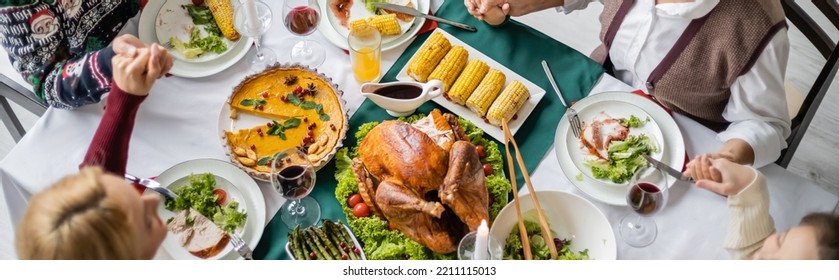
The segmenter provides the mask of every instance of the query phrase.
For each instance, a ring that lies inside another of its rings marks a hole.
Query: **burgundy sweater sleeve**
[[[118,176],[123,176],[125,173],[129,148],[129,143],[134,125],[134,120],[140,104],[147,97],[134,95],[124,92],[114,83],[107,98],[105,110],[104,114],[89,147],[81,167],[91,165],[96,166],[100,166],[107,172],[113,173]]]

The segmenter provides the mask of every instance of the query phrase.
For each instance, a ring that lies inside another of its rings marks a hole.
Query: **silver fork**
[[[553,75],[546,61],[543,59],[541,63],[548,79],[559,98],[562,104],[566,109],[566,114],[570,123],[572,131],[576,138],[580,138],[580,136],[582,129],[582,124],[576,111],[572,108],[568,106],[561,93],[553,77]]]
[[[567,108],[566,114],[569,120],[572,131],[576,138],[581,138],[582,124],[577,113],[575,109],[568,107],[570,108]]]
[[[231,233],[229,233],[230,239],[234,247],[240,256],[241,256],[246,260],[253,260],[252,255],[252,251],[247,244],[242,238],[235,234]]]
[[[161,184],[156,181],[150,179],[144,178],[139,178],[130,174],[126,173],[124,176],[127,181],[131,182],[136,183],[163,195],[169,199],[173,199],[178,196],[173,192],[167,188],[161,186]]]

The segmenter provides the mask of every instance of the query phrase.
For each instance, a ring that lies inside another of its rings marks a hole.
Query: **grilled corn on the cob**
[[[230,0],[208,0],[204,3],[209,7],[212,14],[224,37],[231,41],[235,41],[239,39],[240,35],[234,27],[234,11]]]
[[[401,28],[396,18],[396,14],[390,14],[386,15],[381,15],[373,16],[367,19],[367,23],[380,31],[382,35],[397,35],[401,33]]]
[[[477,114],[481,117],[485,116],[490,106],[498,96],[504,86],[507,77],[500,71],[492,68],[483,79],[475,90],[467,100],[466,105],[469,109]]]
[[[407,74],[419,82],[428,82],[428,77],[451,48],[451,44],[445,36],[438,32],[436,32],[430,36],[417,52],[411,61],[407,70]]]
[[[529,97],[529,91],[523,84],[516,80],[514,80],[506,87],[490,107],[487,114],[487,118],[492,125],[501,126],[503,122],[509,121],[523,105]]]
[[[352,21],[349,25],[349,29],[352,30],[359,26],[366,24],[371,26],[375,28],[383,35],[397,35],[401,33],[401,28],[396,18],[396,14],[390,14],[388,15],[380,15],[374,16],[364,19],[360,19]]]
[[[461,46],[453,46],[451,49],[428,77],[429,80],[437,79],[442,81],[444,85],[444,92],[448,91],[466,65],[468,58],[468,51]]]
[[[489,70],[489,66],[484,62],[478,59],[470,60],[447,93],[452,102],[463,105],[473,92]]]

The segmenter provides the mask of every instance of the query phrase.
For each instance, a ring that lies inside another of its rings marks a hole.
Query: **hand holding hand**
[[[111,45],[113,50],[116,55],[122,55],[129,58],[134,58],[137,54],[137,49],[148,47],[141,40],[134,36],[129,34],[125,34],[115,38]]]
[[[756,174],[750,167],[735,163],[727,159],[723,158],[711,159],[706,156],[701,157],[702,166],[707,166],[707,173],[711,174],[710,177],[719,180],[705,179],[698,179],[696,185],[701,188],[714,192],[721,195],[728,196],[739,194],[741,191],[755,180]]]
[[[136,49],[136,57],[130,57],[123,55],[117,55],[112,58],[113,72],[113,80],[119,88],[127,93],[140,96],[147,95],[155,81],[161,75],[163,68],[158,61],[151,59],[153,49],[145,48]]]

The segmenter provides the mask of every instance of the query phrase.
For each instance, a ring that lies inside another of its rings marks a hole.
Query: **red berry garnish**
[[[354,248],[353,251],[355,254],[360,255],[361,255],[361,253],[359,249],[358,248]]]
[[[264,105],[258,105],[257,108],[259,110],[264,110]]]
[[[263,99],[267,99],[269,95],[268,92],[262,92],[261,95],[263,98]]]
[[[489,120],[485,117],[484,116],[483,121],[488,124],[489,124]]]
[[[340,242],[339,245],[341,248],[346,248],[346,243],[342,242]]]
[[[332,131],[336,131],[337,130],[334,124],[330,124],[330,127]]]
[[[301,86],[297,86],[293,91],[293,93],[297,95],[302,95],[300,94],[304,93],[304,89]]]
[[[313,130],[309,130],[307,134],[309,137],[313,137],[314,136],[314,132]]]
[[[518,119],[518,115],[517,114],[513,114],[515,115],[512,117],[512,120],[517,120]]]
[[[303,122],[308,122],[308,117],[304,117]]]
[[[348,259],[347,255],[342,255],[341,258],[343,260],[348,260]]]
[[[257,147],[253,144],[250,146],[251,150],[255,150],[256,148]]]
[[[317,259],[317,255],[313,252],[309,252],[309,258],[313,260],[316,259]]]

